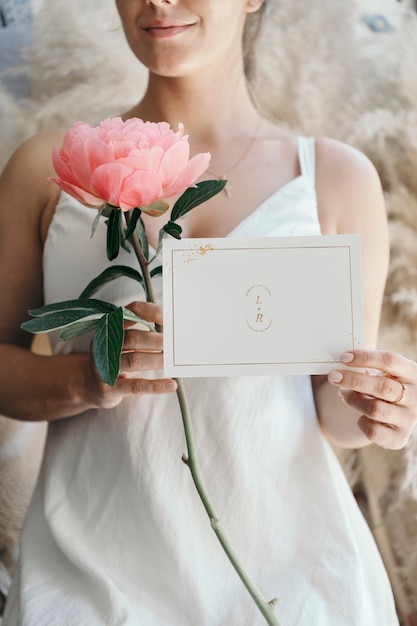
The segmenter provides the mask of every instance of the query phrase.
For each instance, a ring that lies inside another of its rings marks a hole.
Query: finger
[[[349,390],[341,389],[339,394],[346,404],[355,409],[366,418],[383,425],[395,428],[402,428],[407,426],[409,421],[406,414],[397,406],[373,397],[365,395],[361,393]]]
[[[362,415],[357,423],[359,428],[371,442],[385,449],[398,450],[404,448],[408,441],[410,435],[408,430],[400,429],[373,421],[364,415]]]
[[[350,391],[340,390],[339,393],[345,402],[362,414],[358,422],[358,426],[361,430],[371,442],[388,449],[401,449],[406,445],[415,426],[415,421],[414,414],[399,411],[396,407],[382,401],[364,396],[355,392]]]
[[[125,373],[140,372],[156,370],[162,370],[164,365],[162,352],[143,351],[139,350],[132,350],[134,351],[122,352],[120,363],[120,370]]]
[[[401,379],[404,382],[411,382],[417,380],[417,365],[414,361],[393,352],[384,350],[352,350],[342,354],[341,359],[344,364],[350,367],[376,369],[387,374],[392,377]]]
[[[163,351],[163,335],[160,333],[133,329],[125,330],[125,334],[123,346],[123,351],[137,350],[161,352]]]
[[[352,370],[333,370],[328,374],[328,379],[330,383],[341,388],[351,390],[377,398],[386,402],[393,404],[397,403],[403,394],[404,388],[402,382],[388,376],[377,376]]]
[[[162,307],[152,302],[148,302],[134,301],[125,307],[130,310],[137,315],[143,319],[149,322],[161,325],[163,324],[163,316]]]
[[[368,397],[356,392],[340,389],[339,393],[343,400],[350,406],[362,414],[358,421],[358,427],[363,432],[370,442],[387,449],[400,449],[404,447],[408,441],[413,427],[414,419],[409,419],[397,410],[393,411],[391,405],[380,400]]]
[[[165,394],[174,392],[177,388],[177,384],[175,380],[171,379],[153,379],[131,378],[124,378],[120,376],[117,383],[119,391],[123,393],[123,395],[146,395]]]

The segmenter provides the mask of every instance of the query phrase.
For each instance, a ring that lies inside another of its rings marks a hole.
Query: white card
[[[323,374],[340,365],[340,356],[343,351],[363,346],[363,323],[360,256],[360,240],[358,235],[337,235],[333,236],[283,237],[240,239],[230,238],[163,240],[164,337],[164,375],[170,377],[203,377],[249,375]]]

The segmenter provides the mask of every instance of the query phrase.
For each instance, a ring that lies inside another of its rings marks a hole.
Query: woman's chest
[[[246,166],[224,178],[226,184],[223,190],[209,200],[196,207],[185,216],[180,222],[183,237],[225,237],[262,205],[271,199],[275,194],[289,185],[300,174],[295,167],[289,167],[278,173],[273,164],[265,163],[261,169],[258,163],[251,162]],[[158,240],[159,231],[169,218],[170,210],[160,218],[154,218],[143,215],[149,240],[153,246]]]

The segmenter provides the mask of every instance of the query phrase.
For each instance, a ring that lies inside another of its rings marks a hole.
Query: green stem
[[[188,456],[182,458],[190,470],[192,478],[199,496],[210,520],[210,524],[230,562],[269,626],[281,626],[272,608],[277,602],[275,598],[268,603],[239,560],[220,522],[202,479],[196,448],[191,415],[182,379],[176,379],[177,385],[177,395],[181,411]],[[148,302],[155,302],[149,269],[149,264],[144,255],[137,236],[134,232],[129,239],[132,245],[140,265],[145,285],[146,296]],[[130,213],[125,211],[125,218],[128,225],[130,218]],[[156,327],[157,333],[162,331],[161,327]]]
[[[196,450],[192,421],[186,394],[182,379],[176,379],[177,383],[177,396],[180,404],[187,447],[188,457],[182,457],[189,468],[196,488],[210,521],[211,526],[229,560],[252,598],[258,607],[267,624],[271,626],[280,626],[278,619],[275,614],[273,608],[276,603],[276,599],[267,602],[259,589],[252,580],[238,558],[223,528],[203,482]]]
[[[139,240],[135,232],[128,238],[132,245],[140,266],[145,286],[146,298],[148,302],[155,302],[151,277],[148,268],[149,264],[143,253]],[[124,214],[127,225],[129,225],[131,219],[131,215],[130,211],[126,211]]]

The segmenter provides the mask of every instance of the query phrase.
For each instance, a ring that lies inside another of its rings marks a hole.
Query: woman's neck
[[[241,133],[243,129],[252,129],[258,118],[259,114],[251,99],[245,79],[243,75],[235,77],[230,77],[226,80],[219,77],[211,81],[202,79],[198,82],[185,79],[168,79],[150,74],[148,85],[143,98],[138,104],[126,113],[124,117],[137,117],[151,121],[167,121],[175,130],[181,122],[195,144],[203,144],[219,140],[226,141]]]

